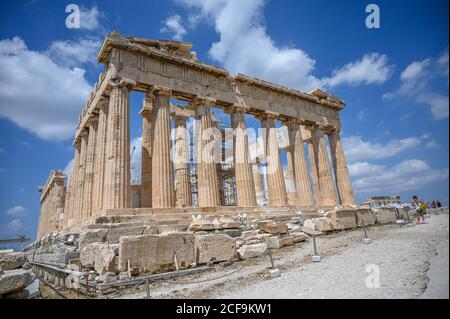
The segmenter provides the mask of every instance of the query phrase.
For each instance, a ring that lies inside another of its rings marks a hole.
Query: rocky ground
[[[448,260],[449,220],[448,214],[432,215],[427,224],[410,226],[396,225],[372,226],[368,228],[368,235],[374,241],[370,244],[363,244],[361,240],[363,235],[362,229],[336,232],[318,237],[317,242],[322,261],[316,264],[311,261],[313,250],[312,240],[278,250],[273,250],[274,263],[281,271],[281,277],[272,279],[269,274],[270,261],[268,255],[235,263],[226,267],[217,267],[214,271],[150,284],[151,298],[448,298],[449,272]],[[140,286],[134,290],[129,290],[121,294],[111,295],[108,298],[144,298],[146,294],[144,287]]]

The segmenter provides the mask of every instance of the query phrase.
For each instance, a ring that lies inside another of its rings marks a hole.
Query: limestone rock
[[[246,238],[255,237],[259,234],[259,230],[246,230],[248,231],[243,231],[241,235],[242,238]]]
[[[242,231],[239,229],[223,229],[222,233],[223,233],[229,236],[234,238],[235,237],[240,237],[242,235]]]
[[[240,247],[237,251],[238,255],[240,259],[246,259],[255,257],[260,256],[266,253],[268,247],[266,243],[257,243],[259,244],[248,245],[244,245]]]
[[[258,222],[258,228],[262,231],[266,233],[275,234],[282,234],[287,232],[288,230],[288,226],[287,228],[286,224],[274,222],[275,221],[262,221]]]
[[[325,213],[324,217],[330,218],[333,229],[338,230],[350,229],[351,228],[357,227],[356,220],[356,215],[355,211],[351,210],[334,210],[336,211],[332,211]]]
[[[395,208],[373,208],[372,211],[376,216],[376,223],[379,224],[395,223],[396,219],[396,213]]]
[[[296,233],[292,233],[291,236],[294,243],[296,243],[304,241],[310,238],[309,237],[309,236],[302,232],[294,232]]]
[[[362,227],[363,221],[365,226],[374,225],[376,222],[376,215],[369,209],[361,209],[358,211],[357,212],[356,216],[357,220],[357,224]]]
[[[22,252],[12,252],[8,253],[0,253],[0,265],[1,269],[6,270],[10,270],[20,268],[24,265],[26,261],[26,257],[24,253]]]
[[[303,227],[306,228],[313,230],[315,230],[315,224],[313,220],[314,219],[308,219],[304,221]]]
[[[143,225],[141,226],[137,226],[118,228],[113,228],[108,231],[106,236],[106,240],[108,244],[115,244],[119,243],[119,238],[123,236],[140,235],[142,235],[144,231],[147,227]]]
[[[100,243],[105,241],[107,236],[107,232],[109,232],[105,229],[94,229],[90,230],[87,230],[79,234],[79,249],[81,250],[87,245],[91,243]]]
[[[21,269],[14,269],[12,270],[6,270],[2,276],[0,276],[0,295],[9,294],[13,293],[18,292],[24,289],[33,282],[33,278],[30,271]]]
[[[196,219],[190,224],[189,229],[193,231],[204,231],[213,230],[215,229],[215,225],[211,222],[207,220],[203,219]]]
[[[228,261],[234,258],[236,254],[235,247],[234,239],[227,235],[223,234],[209,234],[207,235],[201,235],[195,236],[194,246],[196,257],[196,264],[202,264],[207,263],[211,260],[218,261]]]
[[[330,218],[326,217],[321,217],[319,218],[313,218],[313,220],[315,227],[314,229],[321,232],[330,231],[334,230],[333,226],[332,221]]]
[[[177,260],[180,268],[183,268],[194,262],[194,235],[191,233],[172,233],[161,235],[146,235],[121,237],[119,244],[119,270],[123,271],[127,271],[128,259],[132,269],[137,269],[140,273],[148,271],[153,272],[159,269],[163,266],[174,265],[173,253],[176,253]]]
[[[278,249],[286,246],[290,246],[293,245],[293,238],[290,236],[285,236],[281,237],[277,236],[271,236],[266,239],[266,242],[269,248],[274,249]]]
[[[116,253],[118,246],[117,244],[113,245],[109,245],[104,243],[92,243],[87,245],[83,249],[80,254],[80,259],[82,266],[87,267],[94,268],[97,273],[101,275],[106,272],[116,272]]]
[[[175,233],[184,232],[187,230],[188,226],[186,225],[181,225],[175,224],[173,225],[160,225],[156,226],[156,234],[164,234]]]

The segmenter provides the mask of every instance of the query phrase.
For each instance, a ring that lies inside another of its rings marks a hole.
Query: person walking
[[[416,224],[421,224],[425,223],[425,215],[427,207],[425,203],[421,200],[420,201],[416,195],[415,194],[412,198],[412,206],[414,207],[416,214]]]

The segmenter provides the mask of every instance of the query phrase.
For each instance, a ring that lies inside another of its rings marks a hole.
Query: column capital
[[[193,98],[189,103],[192,107],[205,106],[209,106],[214,105],[217,101],[216,99],[208,96],[202,97],[204,96],[197,96]]]
[[[91,114],[87,120],[86,123],[87,126],[94,125],[92,124],[98,123],[99,116],[97,115],[99,114]]]
[[[160,96],[169,97],[169,99],[172,95],[172,90],[169,88],[161,86],[156,85],[152,87],[151,93],[156,96]]]
[[[153,111],[154,107],[153,108],[152,93],[150,92],[149,91],[145,97],[144,96],[143,102],[143,106],[141,110],[139,112],[140,115],[143,116],[151,115]]]
[[[250,109],[250,107],[239,104],[234,104],[224,109],[224,112],[231,115],[237,113],[245,113],[249,111]]]
[[[257,115],[256,117],[261,120],[274,120],[278,118],[280,114],[279,113],[268,110],[267,110],[262,113]]]
[[[136,81],[126,78],[116,77],[118,78],[113,78],[109,80],[109,85],[113,87],[118,87],[122,88],[122,87],[127,89],[130,90],[134,87],[136,86]]]

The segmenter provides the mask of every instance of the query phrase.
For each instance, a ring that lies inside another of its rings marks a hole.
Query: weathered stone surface
[[[118,244],[109,245],[104,243],[93,243],[86,245],[81,252],[80,255],[81,264],[85,267],[94,268],[97,273],[101,275],[107,272],[116,272],[116,253],[118,248]]]
[[[313,219],[308,219],[304,221],[303,226],[305,228],[312,229],[310,230],[315,230],[315,224]]]
[[[34,281],[30,272],[31,271],[20,269],[15,269],[11,270],[6,270],[2,276],[0,276],[0,295],[13,293],[18,292],[24,289]]]
[[[296,243],[304,241],[310,238],[309,237],[309,236],[302,232],[295,232],[290,234],[294,243]]]
[[[288,231],[288,227],[284,224],[271,221],[261,221],[259,222],[258,223],[258,227],[261,231],[272,234],[282,234],[287,232]]]
[[[396,219],[396,213],[395,208],[372,208],[372,212],[376,215],[376,223],[381,224],[391,223],[395,223]]]
[[[24,265],[26,261],[26,257],[24,253],[22,252],[11,252],[9,253],[0,253],[0,265],[1,269],[6,270],[10,270],[18,268],[20,268]]]
[[[181,225],[175,224],[171,225],[160,225],[156,226],[156,233],[159,234],[163,235],[164,234],[174,233],[185,232],[189,226],[180,224]]]
[[[119,270],[123,271],[127,270],[128,259],[130,262],[130,267],[136,269],[140,272],[153,272],[159,269],[163,266],[174,265],[173,253],[176,253],[177,260],[180,267],[183,268],[194,262],[194,235],[191,233],[172,233],[163,235],[146,235],[122,237],[119,243]]]
[[[222,233],[223,233],[231,237],[240,237],[242,235],[242,231],[239,229],[223,229]]]
[[[243,231],[241,235],[242,238],[246,238],[255,237],[259,234],[259,230],[246,230],[248,231]]]
[[[3,298],[6,299],[29,299],[30,295],[30,292],[27,290],[25,289],[23,290],[9,294],[7,294],[3,295]]]
[[[259,244],[245,245],[241,246],[237,251],[238,255],[240,259],[246,259],[255,257],[260,256],[266,253],[268,247],[266,243],[257,243]]]
[[[361,227],[364,222],[365,227],[366,226],[372,225],[376,223],[376,215],[369,209],[361,209],[357,211],[356,216],[357,220],[357,224]]]
[[[189,229],[193,231],[204,231],[213,230],[215,229],[215,225],[210,221],[209,221],[202,219],[196,219],[190,224]]]
[[[269,248],[274,249],[278,249],[283,247],[292,245],[294,242],[293,243],[293,238],[290,236],[285,236],[281,237],[277,236],[271,236],[266,239],[266,242]]]
[[[322,217],[318,218],[314,218],[313,221],[313,222],[315,226],[315,230],[323,232],[326,231],[331,231],[334,229],[332,224],[332,220],[330,218],[326,217]]]
[[[81,233],[80,232],[79,239],[79,249],[82,250],[87,245],[91,243],[98,243],[105,242],[107,235],[108,231],[105,229],[94,229],[92,230],[88,230]]]
[[[123,236],[142,235],[144,231],[147,227],[143,225],[144,226],[136,226],[120,228],[116,228],[110,229],[107,233],[106,240],[108,244],[115,244],[119,243],[119,238]]]
[[[328,212],[323,216],[329,218],[330,218],[333,229],[338,230],[350,229],[351,228],[357,227],[356,220],[356,215],[354,211],[352,210],[339,210],[335,211]]]
[[[207,235],[196,235],[194,244],[196,260],[194,261],[198,264],[203,264],[208,262],[212,260],[219,262],[220,261],[226,261],[230,260],[234,258],[236,254],[234,239],[227,235],[223,234],[211,234]]]

